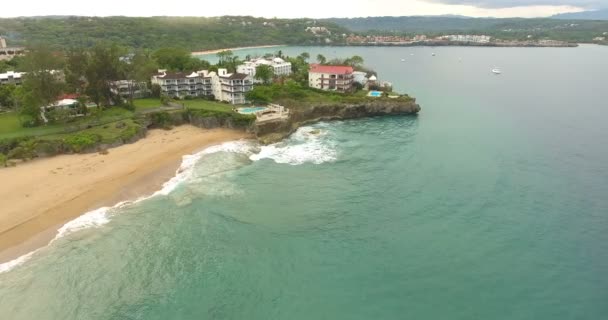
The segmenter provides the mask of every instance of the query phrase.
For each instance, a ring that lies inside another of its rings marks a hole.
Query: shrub
[[[0,167],[6,167],[8,164],[8,157],[5,155],[1,153],[0,154]]]
[[[82,133],[77,133],[70,136],[64,139],[65,144],[74,152],[81,152],[96,145],[97,143],[101,141],[101,137],[99,135],[90,133],[86,133],[80,132]]]
[[[36,151],[37,141],[32,139],[28,140],[24,140],[19,142],[18,146],[12,149],[8,154],[8,158],[13,159],[18,159],[27,160],[32,159],[37,156]]]
[[[156,112],[149,115],[151,123],[152,126],[166,129],[170,129],[172,126],[172,120],[170,115],[166,112]]]

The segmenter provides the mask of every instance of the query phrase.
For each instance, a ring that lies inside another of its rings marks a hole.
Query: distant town
[[[392,46],[422,46],[426,45],[431,46],[451,45],[470,46],[490,46],[513,47],[573,47],[578,45],[575,43],[546,39],[533,39],[533,35],[528,35],[525,40],[505,40],[499,39],[486,35],[461,34],[455,35],[443,35],[432,37],[420,34],[412,37],[402,36],[369,35],[365,36],[352,34],[348,36],[344,35],[346,39],[346,45],[352,45],[371,46],[375,45]],[[603,41],[605,38],[597,36],[596,41]]]

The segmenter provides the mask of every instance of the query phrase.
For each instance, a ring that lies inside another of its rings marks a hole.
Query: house
[[[22,83],[23,77],[26,74],[23,72],[19,72],[9,71],[5,73],[0,73],[0,85],[8,84],[19,85]]]
[[[250,75],[242,73],[228,73],[226,69],[218,69],[218,73],[213,80],[213,92],[217,100],[230,102],[232,104],[244,104],[246,101],[245,94],[253,89],[253,81]]]
[[[149,89],[146,82],[138,82],[134,80],[119,80],[117,81],[113,81],[111,91],[115,94],[119,95],[124,98],[130,98],[132,93],[133,98],[142,98],[147,97],[150,93]]]
[[[212,79],[215,73],[204,70],[203,71],[187,73],[181,72],[168,72],[165,70],[159,70],[158,74],[152,76],[151,83],[159,85],[161,89],[161,93],[173,98],[184,98],[188,96],[197,97],[209,96],[213,95],[212,84]]]
[[[354,75],[353,74],[354,71],[352,67],[348,66],[336,66],[312,64],[311,63],[309,73],[309,87],[330,91],[351,92],[353,88]]]
[[[271,60],[263,59],[265,58],[254,59],[245,62],[237,67],[237,72],[249,75],[253,80],[255,82],[262,82],[255,79],[256,72],[256,68],[261,65],[266,65],[271,66],[273,70],[274,76],[289,76],[292,72],[292,66],[290,62],[287,62],[281,58],[276,57]]]

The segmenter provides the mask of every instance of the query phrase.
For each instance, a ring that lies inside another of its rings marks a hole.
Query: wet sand
[[[112,206],[119,202],[151,194],[161,188],[162,184],[174,176],[181,163],[183,155],[191,154],[207,147],[227,141],[250,138],[250,135],[242,131],[223,129],[206,130],[187,125],[168,130],[151,130],[145,138],[131,144],[121,146],[108,150],[108,154],[93,153],[89,154],[63,155],[50,158],[37,159],[11,168],[0,169],[0,215],[0,264],[45,245],[55,237],[57,229],[65,223],[88,211],[105,206]]]

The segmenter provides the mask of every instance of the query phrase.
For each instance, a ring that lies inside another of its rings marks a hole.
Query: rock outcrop
[[[368,117],[392,115],[416,115],[421,109],[414,99],[395,99],[386,98],[350,104],[346,103],[328,104],[303,107],[299,106],[290,106],[290,116],[287,120],[281,121],[271,121],[254,124],[254,131],[259,141],[265,144],[277,142],[288,136],[301,126],[312,123],[322,121],[354,119]]]

